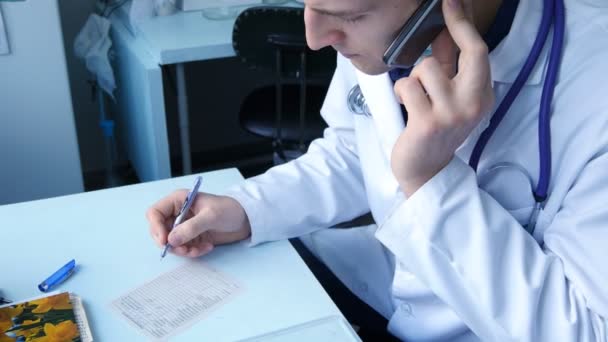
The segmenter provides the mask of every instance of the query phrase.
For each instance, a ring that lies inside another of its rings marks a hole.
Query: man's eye
[[[357,15],[359,16],[349,17],[344,17],[341,19],[345,22],[350,23],[355,23],[361,20],[364,16],[365,15]]]

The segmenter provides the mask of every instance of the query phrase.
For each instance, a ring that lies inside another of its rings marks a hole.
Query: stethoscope
[[[548,190],[551,174],[551,158],[550,111],[561,60],[565,28],[565,13],[563,0],[544,0],[542,19],[536,39],[525,63],[507,94],[498,107],[491,119],[488,127],[483,131],[474,148],[468,164],[476,171],[482,154],[487,144],[525,84],[537,62],[552,26],[554,27],[554,31],[547,72],[542,93],[539,117],[539,158],[540,164],[539,179],[536,189],[532,190],[536,202],[526,229],[531,235],[534,231],[538,217],[543,208],[548,196]],[[372,116],[359,85],[355,85],[350,91],[347,98],[348,107],[351,112],[361,115]],[[524,168],[523,171],[532,183],[532,179]],[[495,167],[500,168],[505,168],[504,163]]]

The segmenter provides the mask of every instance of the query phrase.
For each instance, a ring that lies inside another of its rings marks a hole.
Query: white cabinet
[[[5,26],[10,46],[10,55],[0,55],[0,204],[12,203],[74,193],[84,191],[67,70],[57,0],[35,0],[20,2],[0,2]]]

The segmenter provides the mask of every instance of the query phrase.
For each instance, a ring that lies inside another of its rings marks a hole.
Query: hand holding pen
[[[179,213],[174,222],[171,229],[173,229],[177,226],[182,223],[192,204],[198,193],[198,190],[202,181],[202,176],[197,176],[192,189],[188,193],[186,197],[185,201],[181,208]],[[171,245],[167,242],[161,254],[161,259],[164,258],[167,252]]]
[[[246,239],[251,235],[251,231],[248,218],[244,209],[238,201],[230,197],[201,192],[192,198],[192,203],[189,210],[181,210],[184,205],[184,199],[189,197],[186,190],[176,190],[150,207],[146,214],[149,224],[150,235],[159,247],[164,248],[168,241],[173,254],[180,256],[195,258],[210,253],[216,246],[240,241]],[[180,225],[173,229],[173,224],[182,211],[185,216]]]

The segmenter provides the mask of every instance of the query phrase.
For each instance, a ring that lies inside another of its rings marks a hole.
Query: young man
[[[548,158],[546,141],[540,143],[543,161],[550,160],[551,177],[539,174],[539,119],[539,107],[550,68],[552,33],[538,60],[477,162],[469,162],[478,142],[523,67],[534,44],[543,13],[542,0],[443,0],[443,10],[448,29],[433,42],[433,55],[416,66],[407,77],[393,80],[380,56],[419,3],[415,0],[306,0],[307,43],[314,50],[331,44],[339,53],[338,66],[321,113],[330,126],[323,138],[314,142],[305,156],[250,179],[224,196],[200,194],[192,209],[192,217],[168,235],[168,228],[184,200],[185,191],[177,191],[153,206],[148,213],[151,233],[159,247],[170,241],[175,254],[194,257],[211,252],[213,246],[250,238],[252,244],[298,236],[352,292],[389,320],[388,330],[402,340],[467,340],[582,341],[605,340],[608,311],[608,269],[603,263],[608,256],[605,245],[608,240],[608,180],[608,101],[603,84],[608,71],[608,3],[604,0],[565,0],[566,30],[550,114],[552,160]],[[355,115],[347,109],[347,93],[359,84],[372,116]],[[350,229],[323,229],[371,211],[377,225]],[[532,190],[548,179],[548,197],[544,199]]]

